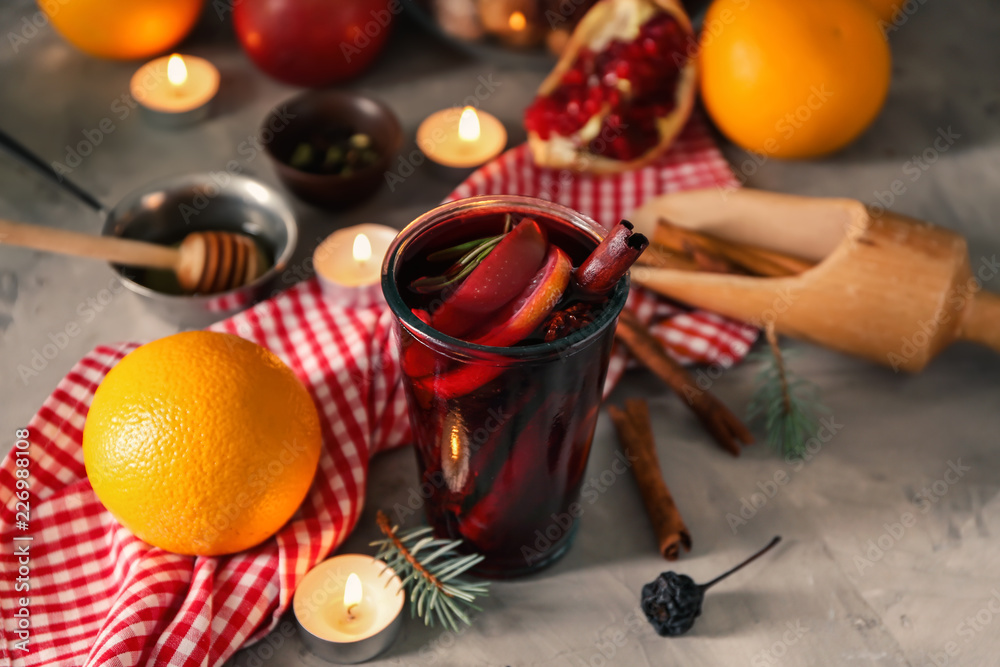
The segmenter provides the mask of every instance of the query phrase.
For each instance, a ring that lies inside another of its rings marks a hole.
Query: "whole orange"
[[[83,449],[86,470],[95,493],[111,514],[123,525],[147,543],[182,555],[218,555],[244,550],[268,538],[290,519],[306,496],[317,468],[322,443],[318,414],[308,392],[293,373],[274,353],[234,335],[201,331],[179,333],[139,347],[123,358],[105,377],[96,392],[84,426]]]
[[[876,117],[887,95],[891,73],[891,58],[888,44],[870,8],[861,0],[715,0],[706,14],[700,45],[701,89],[704,105],[720,130],[741,147],[768,155],[789,158],[815,157],[838,150],[860,135]]]
[[[879,19],[886,22],[891,22],[906,0],[865,0],[866,3],[871,6],[878,16]]]
[[[118,59],[138,59],[161,53],[178,43],[188,34],[199,18],[205,0],[66,0],[51,0],[39,4],[56,29],[65,39],[84,52],[99,57]]]

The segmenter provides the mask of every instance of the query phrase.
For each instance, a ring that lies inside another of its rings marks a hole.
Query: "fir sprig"
[[[422,617],[426,625],[433,626],[437,623],[457,633],[459,621],[471,626],[468,609],[481,610],[474,603],[476,597],[488,595],[489,582],[474,582],[459,577],[484,559],[480,554],[458,554],[455,548],[462,544],[460,540],[451,541],[433,538],[430,527],[418,528],[399,534],[399,527],[391,525],[387,516],[379,510],[376,520],[381,531],[386,537],[370,544],[380,547],[376,557],[385,561],[399,576],[410,600],[412,617]]]
[[[748,409],[748,421],[763,425],[769,444],[783,457],[799,458],[805,453],[808,440],[815,435],[819,424],[819,415],[830,411],[818,401],[818,391],[814,384],[788,371],[784,356],[779,346],[773,323],[769,323],[765,330],[770,349],[751,356],[764,361],[765,365],[757,377],[756,388]]]

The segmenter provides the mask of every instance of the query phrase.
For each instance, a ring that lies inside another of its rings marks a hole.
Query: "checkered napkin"
[[[392,352],[392,319],[385,307],[350,309],[325,303],[315,282],[310,280],[213,327],[254,341],[276,352],[305,383],[320,411],[325,445],[311,492],[294,518],[277,535],[251,550],[226,557],[198,558],[175,555],[144,544],[115,522],[97,500],[85,475],[81,445],[83,425],[94,392],[105,374],[137,344],[131,343],[99,347],[82,359],[58,386],[28,425],[27,449],[14,448],[0,466],[0,664],[131,665],[219,665],[243,645],[262,638],[276,626],[302,576],[341,543],[354,527],[363,506],[369,457],[380,450],[406,443],[409,437],[405,403],[399,384],[400,369]],[[695,118],[664,159],[640,171],[613,178],[569,177],[533,166],[524,146],[513,149],[472,176],[454,192],[453,198],[488,193],[514,193],[541,196],[569,205],[610,226],[652,194],[730,183],[732,177],[701,121]],[[631,302],[676,356],[687,361],[730,363],[742,357],[755,336],[754,330],[705,312],[684,310],[636,290]],[[621,377],[626,356],[618,351],[609,374],[609,387]],[[26,480],[28,489],[18,489],[18,479]]]

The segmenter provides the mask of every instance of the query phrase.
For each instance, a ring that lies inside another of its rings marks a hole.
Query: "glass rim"
[[[523,210],[528,213],[533,210],[548,213],[566,221],[599,244],[608,231],[584,214],[560,204],[541,199],[518,195],[483,195],[446,202],[417,217],[400,232],[387,250],[383,263],[381,282],[384,296],[393,313],[410,333],[423,342],[434,341],[436,347],[444,347],[451,353],[467,358],[496,361],[507,360],[540,360],[565,353],[568,349],[580,349],[592,343],[617,318],[628,297],[630,281],[628,272],[622,277],[609,295],[605,306],[594,321],[569,335],[553,341],[521,346],[499,347],[476,344],[450,336],[430,326],[414,315],[403,299],[395,282],[395,269],[399,257],[417,233],[439,222],[442,215],[451,214],[459,210],[491,204]]]

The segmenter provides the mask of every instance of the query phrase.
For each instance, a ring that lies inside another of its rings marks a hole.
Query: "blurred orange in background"
[[[181,41],[192,30],[201,12],[205,0],[65,0],[41,3],[42,8],[58,32],[75,47],[93,56],[116,59],[138,59],[162,53]]]
[[[891,74],[891,58],[888,43],[867,0],[715,0],[706,14],[700,45],[701,89],[704,104],[718,128],[736,144],[765,155],[787,158],[809,158],[827,154],[842,148],[863,132],[877,116],[887,95]]]
[[[892,20],[905,0],[865,0],[865,2],[871,6],[881,20],[888,22]]]

